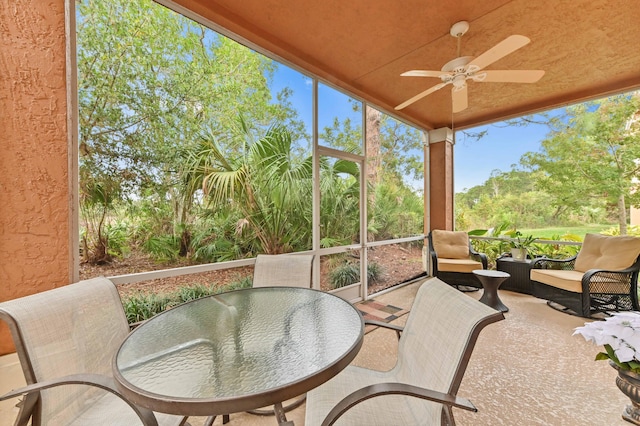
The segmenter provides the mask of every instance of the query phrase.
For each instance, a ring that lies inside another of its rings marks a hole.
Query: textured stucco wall
[[[7,300],[42,291],[68,283],[70,275],[69,248],[69,192],[68,173],[65,26],[64,0],[0,0],[0,102],[0,301]],[[9,352],[13,349],[6,325],[0,323],[0,354]]]
[[[453,230],[453,218],[454,214],[453,201],[453,143],[445,139],[444,141],[430,142],[430,197],[431,201],[430,206],[430,221],[431,229],[436,229]]]

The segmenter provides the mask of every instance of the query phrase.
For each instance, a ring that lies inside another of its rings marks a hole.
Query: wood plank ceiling
[[[426,129],[445,127],[465,128],[639,88],[640,81],[640,3],[636,0],[457,0],[173,0],[178,4],[198,14],[255,45],[273,53],[286,61],[393,113],[395,106],[439,82],[433,78],[400,77],[402,72],[412,69],[440,70],[443,65],[456,56],[457,42],[448,32],[452,24],[465,19],[471,28],[461,41],[461,56],[477,56],[512,34],[520,34],[531,38],[531,43],[494,63],[486,69],[545,69],[545,75],[536,84],[492,83],[469,82],[469,108],[452,115],[450,85],[395,113],[400,117]]]

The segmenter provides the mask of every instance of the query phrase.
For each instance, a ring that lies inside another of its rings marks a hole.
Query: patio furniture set
[[[501,256],[496,261],[498,271],[486,271],[486,255],[473,251],[467,233],[463,231],[453,231],[433,230],[429,235],[429,249],[433,275],[454,286],[484,287],[485,291],[481,300],[498,310],[506,311],[497,294],[497,288],[529,294],[548,301],[549,307],[583,317],[592,317],[612,311],[639,310],[637,285],[640,268],[640,238],[629,236],[607,236],[599,234],[587,234],[577,255],[568,259],[558,260],[544,257],[519,261],[507,256]]]
[[[63,424],[68,425],[106,424],[121,425],[186,425],[189,416],[207,416],[206,425],[211,425],[217,416],[223,416],[223,422],[234,421],[230,414],[274,405],[275,424],[290,425],[281,402],[307,393],[305,425],[358,424],[422,424],[428,418],[430,424],[455,424],[452,407],[477,411],[472,402],[456,395],[479,333],[487,325],[504,318],[503,314],[457,291],[436,277],[421,284],[404,327],[372,321],[375,325],[395,330],[398,336],[398,365],[389,372],[379,372],[349,365],[363,345],[365,320],[352,304],[332,294],[310,289],[311,255],[263,257],[257,261],[255,287],[222,293],[188,302],[159,314],[130,331],[115,284],[105,278],[91,279],[0,304],[0,316],[10,327],[27,385],[0,396],[0,401],[22,396],[15,425]],[[261,274],[273,280],[262,288]]]
[[[0,304],[0,318],[9,325],[27,384],[0,397],[0,401],[22,396],[15,425],[63,424],[68,425],[105,424],[186,425],[189,416],[207,416],[206,425],[211,425],[218,415],[227,423],[232,413],[257,410],[270,405],[279,425],[292,425],[281,402],[297,397],[294,406],[307,398],[305,425],[360,424],[455,424],[452,408],[477,411],[469,400],[456,395],[479,333],[486,325],[501,320],[508,309],[498,298],[498,289],[504,281],[504,287],[560,303],[577,315],[588,316],[601,311],[638,309],[637,291],[640,239],[587,234],[579,255],[563,262],[543,258],[522,262],[498,258],[498,271],[486,270],[486,256],[472,250],[466,232],[434,231],[428,236],[435,277],[421,285],[404,327],[364,319],[353,305],[334,295],[310,288],[312,255],[260,256],[256,262],[253,288],[227,292],[182,304],[158,315],[130,331],[115,284],[103,277],[88,280]],[[398,362],[391,371],[381,372],[349,365],[363,345],[365,322],[397,331],[398,339]],[[454,284],[485,289],[480,302],[461,293]]]

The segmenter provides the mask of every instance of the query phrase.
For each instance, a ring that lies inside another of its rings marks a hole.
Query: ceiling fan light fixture
[[[452,83],[453,86],[456,91],[460,90],[465,86],[466,76],[463,74],[458,74],[453,78]]]

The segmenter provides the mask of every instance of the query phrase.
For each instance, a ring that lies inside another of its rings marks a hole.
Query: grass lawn
[[[599,233],[604,230],[607,230],[613,227],[617,227],[617,224],[594,224],[592,225],[588,225],[572,227],[555,227],[532,229],[520,229],[519,231],[524,235],[532,235],[537,238],[542,239],[551,239],[555,236],[560,236],[566,234],[572,234],[577,235],[583,238],[586,233]]]

